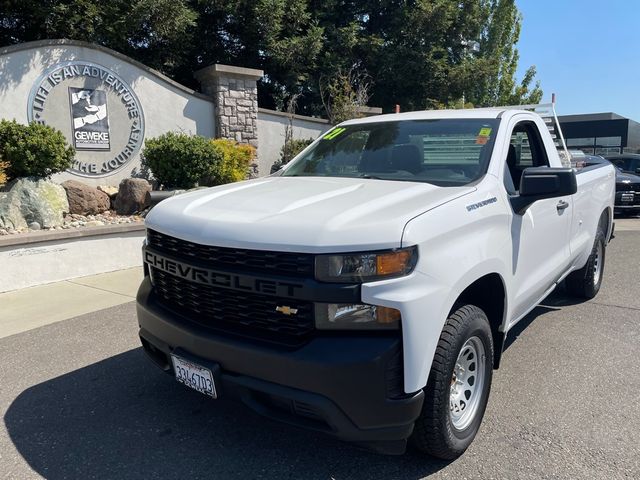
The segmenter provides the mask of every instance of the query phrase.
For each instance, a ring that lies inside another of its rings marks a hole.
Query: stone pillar
[[[258,109],[257,82],[263,75],[263,71],[254,69],[218,64],[214,64],[198,71],[194,75],[201,85],[203,93],[213,98],[215,110],[214,116],[216,137],[230,139],[258,147],[257,116]]]

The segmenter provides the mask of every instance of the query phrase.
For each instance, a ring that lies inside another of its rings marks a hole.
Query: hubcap
[[[602,255],[603,251],[602,242],[597,241],[597,243],[594,261],[593,268],[593,285],[597,285],[599,282],[602,270]]]
[[[453,372],[450,389],[450,415],[453,426],[458,430],[463,430],[473,421],[479,407],[485,380],[485,349],[481,340],[475,336],[468,339],[460,350]]]

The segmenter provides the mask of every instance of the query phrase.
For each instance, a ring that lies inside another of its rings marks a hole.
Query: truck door
[[[567,196],[538,201],[531,205],[523,215],[513,214],[511,222],[513,290],[511,316],[512,321],[518,318],[533,306],[567,268],[570,257],[569,240],[572,210],[572,196]],[[547,151],[541,137],[537,124],[530,120],[517,122],[512,127],[504,173],[505,187],[510,195],[517,195],[522,173],[527,167],[550,167]]]

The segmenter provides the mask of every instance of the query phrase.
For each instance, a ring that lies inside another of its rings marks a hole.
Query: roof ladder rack
[[[556,112],[555,108],[556,96],[553,92],[551,103],[507,106],[500,108],[510,109],[529,110],[535,112],[542,118],[546,125],[557,149],[562,163],[565,167],[571,167],[571,156],[568,150],[562,130]]]

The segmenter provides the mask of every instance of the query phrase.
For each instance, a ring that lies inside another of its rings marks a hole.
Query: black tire
[[[568,293],[573,296],[581,298],[590,299],[594,298],[599,291],[603,280],[606,254],[606,244],[604,231],[599,226],[591,253],[584,267],[571,273],[567,277],[565,282]]]
[[[420,451],[442,459],[455,459],[463,453],[473,441],[481,424],[490,391],[493,368],[493,341],[489,322],[484,312],[474,305],[466,305],[458,308],[449,316],[441,334],[425,391],[425,398],[421,414],[416,421],[414,431],[410,440],[411,444]],[[475,341],[479,338],[484,349],[484,362],[479,362],[478,370],[484,372],[484,379],[478,393],[477,404],[466,428],[459,429],[454,426],[450,403],[450,397],[454,383],[454,371],[461,349],[469,341]]]

